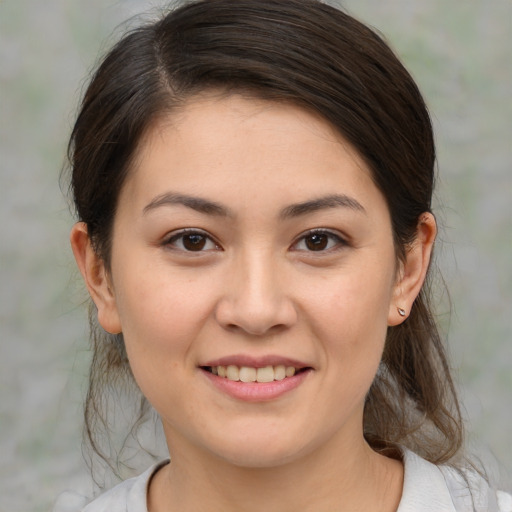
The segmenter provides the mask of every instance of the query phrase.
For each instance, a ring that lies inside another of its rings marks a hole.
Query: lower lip
[[[311,369],[300,372],[291,377],[287,377],[282,380],[265,383],[252,382],[246,383],[239,381],[233,381],[226,378],[215,375],[205,370],[201,370],[202,372],[217,389],[236,399],[251,402],[263,402],[273,400],[278,398],[298,387],[304,381],[311,371]]]

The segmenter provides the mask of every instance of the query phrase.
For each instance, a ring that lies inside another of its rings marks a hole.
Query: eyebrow
[[[143,212],[144,215],[150,211],[165,206],[182,205],[204,214],[225,217],[234,217],[233,212],[227,207],[216,202],[195,196],[191,196],[178,193],[167,192],[156,197],[144,207]],[[282,220],[305,215],[319,210],[342,207],[347,208],[357,212],[366,213],[364,207],[355,199],[343,194],[332,194],[315,199],[290,205],[281,210],[279,216]]]
[[[143,214],[146,214],[150,211],[163,206],[167,206],[182,205],[204,214],[224,217],[233,216],[230,210],[226,207],[218,203],[198,197],[175,193],[165,193],[156,197],[144,207]]]
[[[354,211],[366,214],[365,208],[355,199],[343,194],[332,194],[312,200],[290,205],[284,208],[280,213],[280,218],[285,219],[301,216],[306,214],[325,209],[341,207],[348,208]]]

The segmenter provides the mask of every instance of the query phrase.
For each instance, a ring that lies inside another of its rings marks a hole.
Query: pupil
[[[306,245],[309,249],[313,251],[317,251],[325,249],[328,243],[328,236],[324,234],[312,234],[306,238]]]
[[[206,239],[203,235],[197,234],[193,234],[187,235],[183,238],[183,244],[186,249],[192,251],[198,251],[204,248],[206,243]]]

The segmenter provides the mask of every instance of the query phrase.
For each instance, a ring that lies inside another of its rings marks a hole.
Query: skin
[[[424,280],[436,231],[434,217],[425,213],[419,221],[416,240],[408,249],[405,262],[397,263],[387,205],[361,158],[324,120],[297,107],[241,97],[206,94],[193,98],[179,113],[155,123],[141,144],[137,160],[121,191],[114,226],[110,273],[92,249],[83,222],[74,226],[71,237],[74,254],[98,311],[99,322],[108,332],[123,332],[130,364],[138,385],[160,415],[173,463],[158,471],[149,488],[148,507],[151,512],[215,510],[322,511],[397,510],[403,483],[402,463],[374,453],[363,438],[362,421],[364,400],[381,360],[387,328],[405,321],[396,308],[409,312]],[[215,387],[200,367],[219,358],[242,355],[255,358],[271,356],[298,360],[310,369],[299,385],[276,399],[252,402],[234,398]],[[190,251],[179,231],[187,228],[197,230],[203,251]],[[199,208],[197,198],[215,203],[220,208]],[[310,250],[314,241],[320,242],[320,250]],[[315,240],[310,230],[323,229]]]

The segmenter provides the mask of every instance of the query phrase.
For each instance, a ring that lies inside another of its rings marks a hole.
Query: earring
[[[399,314],[401,317],[405,317],[406,316],[406,312],[403,308],[397,307],[397,310]]]

